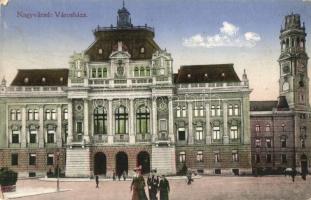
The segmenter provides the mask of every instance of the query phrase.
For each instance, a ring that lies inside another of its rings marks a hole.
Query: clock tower
[[[301,23],[299,14],[291,14],[286,16],[285,17],[285,21],[281,29],[280,34],[281,54],[279,58],[280,73],[279,86],[280,96],[286,96],[286,98],[290,108],[298,111],[307,110],[309,109],[309,82],[307,65],[308,57],[306,53],[306,47],[305,49],[306,39],[305,41],[306,36],[304,22],[302,25]]]

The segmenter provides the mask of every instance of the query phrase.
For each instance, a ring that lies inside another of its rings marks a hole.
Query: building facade
[[[99,173],[110,177],[114,172],[119,174],[125,171],[131,176],[134,168],[141,165],[144,173],[148,173],[152,169],[157,169],[158,173],[175,174],[182,170],[184,165],[203,174],[245,174],[251,172],[251,144],[249,104],[250,91],[247,76],[243,74],[242,80],[237,76],[232,64],[214,65],[182,66],[177,74],[173,74],[173,60],[171,54],[160,48],[154,39],[154,29],[147,26],[133,26],[128,10],[124,7],[118,10],[117,26],[97,27],[93,32],[96,40],[84,51],[71,56],[68,69],[36,69],[20,70],[9,87],[3,79],[0,90],[0,148],[0,165],[18,171],[20,176],[43,176],[59,167],[62,173],[69,177],[88,177]]]
[[[254,173],[280,173],[286,168],[295,168],[300,172],[308,172],[310,169],[310,139],[311,117],[309,99],[309,82],[307,64],[308,58],[305,47],[306,39],[305,25],[301,23],[299,14],[292,14],[285,17],[285,22],[280,32],[280,37],[281,53],[279,59],[280,74],[279,81],[279,97],[278,101],[263,101],[251,102],[251,122],[252,144],[252,164]]]

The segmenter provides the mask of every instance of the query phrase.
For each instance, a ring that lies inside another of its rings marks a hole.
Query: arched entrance
[[[106,158],[105,154],[101,152],[97,152],[94,157],[94,174],[97,175],[105,175],[106,173]]]
[[[307,174],[308,172],[308,165],[307,156],[303,154],[300,159],[301,161],[301,173],[303,174]]]
[[[116,155],[116,173],[117,175],[121,175],[123,172],[124,171],[128,172],[128,157],[126,153],[124,152],[118,152]]]
[[[150,158],[149,153],[145,151],[141,151],[137,156],[137,166],[141,166],[142,168],[142,174],[145,174],[150,172]]]

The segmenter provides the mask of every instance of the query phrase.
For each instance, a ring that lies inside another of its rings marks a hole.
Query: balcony
[[[129,135],[127,134],[117,134],[115,135],[114,136],[114,142],[119,143],[129,142]]]
[[[148,133],[144,134],[136,134],[136,142],[150,142],[151,140],[151,135]]]
[[[95,143],[107,143],[108,141],[108,137],[105,133],[105,135],[101,134],[97,134],[93,136],[93,138],[92,142]]]

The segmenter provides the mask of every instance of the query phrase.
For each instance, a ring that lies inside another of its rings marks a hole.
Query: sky
[[[155,28],[155,40],[161,48],[171,53],[174,60],[174,72],[182,65],[232,63],[240,79],[245,68],[252,89],[251,100],[275,100],[278,95],[278,81],[279,71],[278,58],[280,54],[279,33],[285,16],[293,12],[301,15],[301,19],[305,24],[307,34],[311,32],[311,0],[125,0],[125,7],[130,11],[133,25],[147,25]],[[17,69],[50,68],[68,68],[69,57],[75,52],[81,52],[89,47],[94,40],[93,29],[99,25],[104,26],[116,25],[117,17],[117,10],[122,7],[122,0],[0,0],[1,7],[0,12],[0,78],[5,77],[10,83],[16,74]],[[55,12],[74,13],[82,13],[86,17],[57,17]],[[51,17],[40,17],[36,16],[24,17],[39,13],[50,13]],[[307,54],[311,56],[311,39],[307,37]]]

